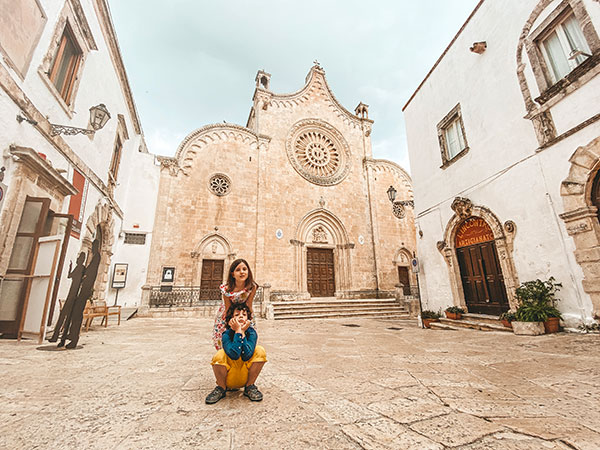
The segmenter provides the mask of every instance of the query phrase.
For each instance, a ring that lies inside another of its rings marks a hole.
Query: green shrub
[[[516,320],[516,316],[514,312],[510,311],[509,311],[501,314],[499,318],[501,319],[499,320],[506,320],[510,322]]]
[[[437,312],[430,310],[423,310],[421,313],[421,318],[424,319],[439,319],[441,316],[442,315],[438,312]]]
[[[545,281],[539,279],[522,283],[520,287],[515,291],[519,302],[519,306],[515,314],[515,320],[523,322],[544,322],[550,317],[555,317],[562,318],[560,312],[556,307],[557,300],[555,296],[556,292],[563,286],[559,283],[555,283],[555,278],[551,277]]]
[[[463,308],[455,306],[450,306],[445,309],[446,312],[457,314],[464,314],[465,312],[465,310]]]

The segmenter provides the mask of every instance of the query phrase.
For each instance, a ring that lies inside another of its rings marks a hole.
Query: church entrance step
[[[328,313],[319,313],[280,315],[273,316],[275,320],[307,319],[315,319],[319,318],[326,319],[332,319],[354,317],[356,317],[390,319],[409,319],[409,315],[405,313],[400,313],[392,311],[372,313],[374,312],[345,312]]]
[[[489,323],[493,325],[503,325],[499,318],[499,316],[483,314],[467,313],[462,314],[463,319],[483,323]]]
[[[276,302],[272,303],[273,307],[274,319],[328,318],[349,317],[369,317],[392,318],[408,318],[408,311],[399,302],[394,299],[348,299],[320,298],[303,301],[281,302]]]
[[[501,323],[497,324],[492,323],[488,322],[483,322],[475,320],[465,320],[467,319],[456,320],[441,318],[439,323],[443,324],[448,325],[455,328],[467,328],[484,331],[493,331],[508,332],[512,332],[512,328],[508,328],[504,327]]]

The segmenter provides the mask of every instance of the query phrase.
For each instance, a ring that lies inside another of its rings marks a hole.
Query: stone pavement
[[[38,351],[34,342],[0,341],[0,449],[176,449],[195,448],[294,449],[445,449],[600,449],[600,336],[569,334],[528,337],[496,332],[419,330],[412,322],[391,322],[373,319],[258,321],[259,341],[267,350],[269,361],[257,383],[265,397],[262,403],[252,403],[239,392],[230,393],[216,405],[205,405],[204,397],[215,386],[209,362],[213,352],[210,341],[211,319],[135,319],[105,328],[96,327],[81,336],[81,350],[54,352]]]

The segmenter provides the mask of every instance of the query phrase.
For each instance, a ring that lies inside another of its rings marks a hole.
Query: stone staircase
[[[458,320],[454,320],[445,318],[441,318],[439,322],[434,322],[430,324],[432,329],[439,329],[454,330],[468,328],[483,331],[489,331],[512,332],[512,328],[508,328],[504,326],[497,316],[480,314],[467,313],[462,315],[462,319]]]
[[[342,300],[334,298],[321,298],[304,301],[272,302],[274,320],[289,319],[335,318],[350,317],[365,317],[393,319],[405,319],[409,318],[408,310],[399,302],[395,298],[381,299],[352,299]]]

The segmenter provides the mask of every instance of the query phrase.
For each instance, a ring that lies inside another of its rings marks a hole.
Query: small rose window
[[[230,192],[231,188],[231,181],[229,177],[223,174],[214,174],[209,181],[209,187],[212,193],[218,196],[225,196]]]

